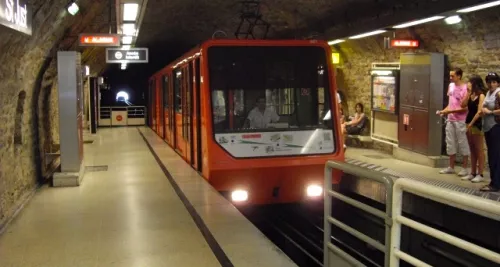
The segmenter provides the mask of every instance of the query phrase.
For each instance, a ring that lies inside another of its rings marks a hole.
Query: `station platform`
[[[66,266],[78,267],[113,266],[155,267],[160,266],[296,266],[285,254],[270,241],[230,203],[217,192],[154,133],[148,128],[101,128],[85,146],[85,162],[86,170],[82,185],[78,187],[62,188],[42,187],[38,191],[0,236],[0,267],[23,266],[51,267]]]
[[[390,175],[397,178],[410,178],[424,182],[428,184],[445,188],[467,194],[481,197],[500,202],[500,192],[483,192],[479,190],[490,182],[489,172],[485,171],[484,176],[485,180],[480,183],[473,183],[469,181],[462,181],[460,177],[455,174],[439,174],[440,168],[434,168],[398,160],[391,155],[378,150],[371,149],[349,147],[345,152],[346,162],[365,168],[376,170]],[[457,168],[461,164],[456,163]]]

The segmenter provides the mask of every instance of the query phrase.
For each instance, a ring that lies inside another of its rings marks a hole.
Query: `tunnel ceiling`
[[[386,26],[421,18],[453,9],[474,5],[487,0],[456,0],[452,2],[447,0],[290,0],[261,0],[259,9],[263,21],[269,23],[270,27],[266,38],[289,38],[296,39],[313,38],[329,40]],[[241,12],[244,6],[239,0],[148,0],[146,10],[136,46],[150,48],[150,68],[156,70],[194,46],[213,37],[216,31],[223,31],[215,36],[234,38],[240,21]],[[255,36],[260,39],[263,35],[262,26],[255,30]],[[245,31],[244,25],[241,32]]]
[[[411,1],[405,0],[261,0],[260,12],[264,21],[269,23],[270,27],[267,38],[312,38],[329,40],[427,16],[457,8],[478,4],[487,0],[415,0]],[[171,61],[197,44],[212,37],[217,30],[225,33],[216,35],[234,38],[240,19],[242,5],[240,0],[148,0],[136,47],[149,47],[151,64],[132,67],[148,74]],[[77,36],[81,33],[108,33],[111,20],[112,32],[116,32],[116,22],[114,6],[115,1],[103,0],[79,0],[80,12],[75,16],[63,15],[67,0],[32,0],[34,24],[34,32],[32,37],[26,37],[8,30],[0,29],[0,49],[4,51],[17,42],[29,41],[38,42],[47,38],[57,40],[52,50],[80,50],[83,54],[83,63],[90,65],[93,73],[102,73],[105,69],[118,70],[117,65],[106,65],[103,48],[88,48],[78,47]],[[262,31],[256,30],[256,38],[262,38]]]

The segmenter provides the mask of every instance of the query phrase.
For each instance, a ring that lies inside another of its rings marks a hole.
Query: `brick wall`
[[[343,61],[338,72],[338,85],[346,97],[346,107],[350,113],[354,113],[354,106],[356,102],[365,102],[366,111],[370,113],[370,83],[369,70],[372,62],[388,62],[399,61],[399,54],[412,51],[439,52],[448,55],[448,65],[454,67],[461,67],[464,71],[464,78],[472,74],[478,74],[484,77],[488,71],[496,71],[500,73],[500,8],[492,8],[462,16],[463,20],[460,24],[452,25],[447,25],[442,21],[430,23],[415,28],[412,34],[408,29],[396,31],[395,38],[400,39],[416,37],[422,40],[420,50],[393,49],[385,50],[383,44],[383,35],[348,41],[339,45],[337,49]]]
[[[93,33],[97,30],[86,26],[100,27],[104,24],[89,23],[98,15],[106,11],[104,5],[109,2],[104,0],[79,1],[82,15],[72,17],[64,11],[67,0],[36,0],[31,2],[34,11],[32,36],[25,35],[14,31],[0,25],[0,94],[0,230],[19,206],[36,187],[41,177],[41,171],[44,166],[43,155],[50,149],[51,145],[59,143],[58,99],[56,66],[57,62],[55,55],[58,50],[69,50],[77,48],[75,36],[86,29]],[[98,62],[91,53],[87,53],[86,60]],[[104,63],[100,59],[100,65],[92,68],[102,70]],[[93,54],[102,54],[100,50]]]
[[[400,53],[416,51],[444,53],[447,57],[447,66],[452,67],[461,67],[464,71],[464,79],[473,74],[477,74],[484,78],[488,72],[494,71],[500,74],[500,8],[493,8],[461,16],[464,21],[454,25],[446,25],[443,20],[415,27],[412,32],[407,29],[395,31],[395,38],[400,39],[411,38],[417,38],[421,40],[421,46],[419,50],[391,49],[384,49],[383,42],[383,35],[355,40],[350,40],[335,47],[341,55],[342,60],[337,73],[337,83],[345,98],[343,105],[345,113],[353,114],[355,103],[360,102],[364,103],[366,115],[371,113],[371,92],[369,71],[372,62],[398,62]],[[397,126],[397,116],[389,115],[384,115],[386,121],[391,122]],[[384,150],[390,151],[389,147],[376,142],[375,147]],[[393,135],[397,136],[397,128],[387,124],[389,128],[396,131]]]

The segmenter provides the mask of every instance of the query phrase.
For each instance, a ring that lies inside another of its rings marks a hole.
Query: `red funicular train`
[[[325,42],[313,40],[294,40],[286,41],[264,40],[210,40],[195,48],[153,75],[149,82],[149,126],[174,149],[218,191],[229,194],[234,202],[258,204],[297,202],[313,197],[321,197],[325,162],[330,159],[343,160],[343,144],[341,140],[330,47]]]

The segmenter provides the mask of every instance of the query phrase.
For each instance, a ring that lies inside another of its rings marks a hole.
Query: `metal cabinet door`
[[[412,119],[410,121],[410,125],[412,129],[413,135],[413,151],[421,154],[428,155],[429,147],[429,110],[425,109],[414,108]]]
[[[413,89],[413,85],[412,78],[415,72],[414,67],[415,66],[409,65],[401,65],[400,78],[400,93],[399,91],[400,99],[400,106],[413,106],[414,104]]]
[[[410,121],[413,116],[413,107],[403,106],[401,106],[399,112],[398,135],[398,137],[399,147],[412,151],[413,151],[413,141],[414,137],[412,129],[411,130],[411,125],[406,125],[404,124],[405,116],[409,116]]]
[[[414,106],[423,109],[429,109],[429,103],[430,81],[430,69],[429,65],[415,65],[415,72],[412,77],[413,81],[414,102]]]

